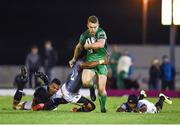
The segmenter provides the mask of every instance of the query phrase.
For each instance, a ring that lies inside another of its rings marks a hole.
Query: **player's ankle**
[[[106,113],[107,112],[106,108],[102,108],[101,111],[101,113]]]

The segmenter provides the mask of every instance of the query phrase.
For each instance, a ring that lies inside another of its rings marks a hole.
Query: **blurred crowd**
[[[168,56],[169,55],[163,55],[161,59],[156,58],[152,59],[152,62],[149,62],[150,64],[148,71],[149,72],[148,81],[147,79],[145,83],[142,78],[141,73],[136,72],[137,69],[134,63],[135,60],[131,54],[128,50],[129,49],[119,49],[119,45],[112,45],[111,48],[111,52],[109,60],[109,72],[108,77],[107,88],[114,89],[132,89],[137,90],[142,88],[142,83],[146,85],[149,90],[175,90],[175,81],[176,71]],[[35,72],[38,72],[42,66],[43,71],[49,78],[51,80],[54,78],[53,73],[53,69],[56,65],[58,60],[58,56],[57,52],[54,48],[51,40],[46,40],[44,43],[44,48],[42,52],[40,54],[38,45],[34,45],[30,48],[30,52],[27,55],[25,61],[25,66],[27,67],[29,76],[29,84],[25,87],[30,88],[35,88],[41,86],[41,82],[35,77]],[[14,82],[15,84],[16,82],[16,77]]]
[[[134,61],[135,61],[133,57],[129,52],[127,49],[122,49],[121,51],[117,45],[112,45],[110,57],[109,72],[108,79],[108,83],[107,87],[111,89],[133,89],[137,90],[141,88],[141,83],[143,78],[142,78],[140,73],[139,75],[136,71],[136,66],[134,65]],[[148,69],[149,75],[147,82],[145,83],[147,86],[149,90],[175,90],[175,81],[176,71],[168,56],[169,55],[164,55],[163,54],[162,59],[154,58],[151,63],[151,64]]]
[[[46,40],[44,43],[44,48],[42,53],[39,52],[39,47],[37,45],[33,45],[30,49],[30,51],[27,55],[25,61],[25,65],[27,68],[29,76],[29,84],[25,87],[30,88],[35,88],[41,86],[41,82],[35,77],[35,73],[39,71],[41,67],[42,67],[45,73],[51,81],[54,78],[53,73],[53,69],[56,65],[58,60],[58,56],[57,51],[53,48],[52,41],[50,40]],[[16,83],[16,75],[14,83]]]

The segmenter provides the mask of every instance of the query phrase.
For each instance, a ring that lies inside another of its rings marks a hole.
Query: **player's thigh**
[[[90,69],[84,69],[82,73],[82,81],[84,85],[86,85],[90,84],[91,80],[93,79],[95,75],[95,71],[94,71]]]
[[[106,90],[107,76],[105,75],[98,75],[98,88],[99,94],[106,94]]]
[[[62,97],[60,97],[64,99],[65,100],[61,100],[66,103],[66,101],[70,103],[76,103],[81,97],[82,96],[78,93],[73,93],[69,92],[66,88],[66,85],[64,84],[61,89],[62,93]]]

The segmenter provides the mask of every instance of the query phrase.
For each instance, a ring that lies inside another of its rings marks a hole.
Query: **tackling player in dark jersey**
[[[60,103],[62,104],[66,102],[64,99],[60,99],[52,98],[53,96],[59,89],[62,85],[61,81],[57,79],[53,79],[48,86],[42,86],[36,89],[33,96],[33,101],[21,102],[21,101],[23,94],[23,90],[25,85],[28,81],[27,72],[25,67],[21,67],[21,72],[18,76],[18,80],[16,80],[17,84],[17,90],[14,96],[13,105],[13,109],[19,110],[17,109],[23,109],[28,110],[32,108],[33,110],[37,110],[35,109],[39,107],[37,106],[42,103],[44,104],[43,107],[44,110],[52,110],[56,108],[58,106],[56,105]],[[45,82],[49,82],[47,76],[40,72],[37,72],[35,76],[40,78]]]

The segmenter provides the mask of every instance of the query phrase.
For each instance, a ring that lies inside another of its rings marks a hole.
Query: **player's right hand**
[[[72,68],[74,65],[76,61],[75,59],[71,59],[69,62],[69,66]]]
[[[49,83],[49,79],[47,75],[46,75],[42,72],[38,72],[40,71],[36,72],[35,73],[35,77],[39,78],[45,83]]]

